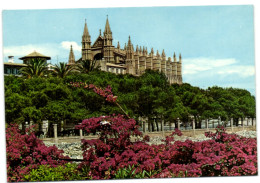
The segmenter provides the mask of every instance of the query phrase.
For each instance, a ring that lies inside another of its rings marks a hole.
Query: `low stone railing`
[[[98,135],[91,135],[83,136],[82,130],[80,130],[80,136],[74,136],[62,137],[58,137],[56,132],[55,131],[57,128],[55,124],[54,126],[54,138],[43,138],[42,140],[45,142],[56,143],[60,143],[64,142],[68,143],[79,142],[82,140],[80,139],[94,139],[98,138]],[[181,130],[182,134],[185,136],[192,137],[196,135],[198,135],[205,134],[205,132],[210,132],[208,131],[215,132],[215,128],[208,128],[200,129],[192,128],[194,129],[186,130]],[[239,126],[235,126],[235,128],[232,124],[231,127],[225,127],[227,133],[234,133],[240,131],[256,131],[256,127],[255,125],[251,126],[243,126],[245,125]],[[148,135],[152,137],[158,136],[163,137],[170,135],[174,129],[173,127],[171,131],[163,131],[165,130],[160,131],[148,132],[143,132],[144,135]]]

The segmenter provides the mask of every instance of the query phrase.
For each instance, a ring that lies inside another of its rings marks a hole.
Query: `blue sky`
[[[255,95],[254,41],[253,6],[223,6],[167,7],[131,8],[62,9],[56,10],[11,10],[3,11],[3,43],[4,61],[7,61],[7,56],[11,55],[15,56],[15,62],[20,62],[18,58],[28,54],[35,50],[41,53],[52,57],[51,63],[55,64],[58,62],[67,62],[69,53],[69,48],[72,43],[76,59],[80,59],[81,40],[85,19],[86,17],[92,43],[96,40],[100,29],[104,31],[106,16],[108,14],[111,29],[113,33],[113,43],[116,47],[118,40],[122,48],[127,41],[130,34],[133,45],[147,46],[149,53],[151,48],[160,52],[164,49],[167,57],[172,57],[174,52],[182,54],[183,62],[183,81],[202,88],[217,85],[223,87],[233,87],[246,89]]]

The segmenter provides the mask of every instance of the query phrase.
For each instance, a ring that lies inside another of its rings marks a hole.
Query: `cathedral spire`
[[[130,36],[129,34],[128,46],[131,46],[132,45]]]
[[[112,35],[112,31],[111,31],[108,19],[108,15],[107,14],[107,18],[104,33],[103,31],[104,39],[105,39],[104,46],[108,46],[112,47],[112,42],[113,38]]]
[[[120,49],[120,45],[118,40],[117,48]]]
[[[174,51],[174,54],[173,59],[175,63],[176,61],[176,55]]]
[[[82,38],[82,60],[92,59],[90,58],[92,58],[91,53],[91,37],[88,31],[88,29],[86,20],[85,18],[85,23],[84,30]]]
[[[108,14],[107,17],[105,28],[104,33],[111,34],[112,33],[110,27],[108,18]]]
[[[182,60],[182,57],[180,53],[179,55],[179,62],[183,61]]]
[[[71,44],[71,47],[69,55],[69,59],[68,64],[75,64],[75,58],[72,46]]]
[[[85,20],[85,24],[82,38],[82,43],[85,43],[83,42],[87,43],[88,41],[88,43],[91,42],[91,37],[88,30],[86,19]]]
[[[138,54],[139,51],[138,46],[137,44],[136,46],[136,53]]]
[[[162,57],[165,57],[165,53],[163,48],[162,55]]]
[[[85,24],[84,29],[83,36],[90,36],[88,31],[86,19],[85,20]]]
[[[158,49],[156,54],[157,58],[160,58],[160,55]]]
[[[130,35],[129,36],[129,41],[128,39],[127,49],[129,50],[133,50],[133,44],[132,46]]]
[[[154,52],[153,48],[152,47],[151,50],[150,54],[153,58]]]

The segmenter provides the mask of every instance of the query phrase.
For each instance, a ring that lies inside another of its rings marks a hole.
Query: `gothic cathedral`
[[[129,35],[128,45],[127,43],[122,50],[118,41],[117,47],[113,46],[112,41],[113,41],[112,32],[110,28],[109,22],[107,17],[104,33],[103,31],[103,37],[100,29],[99,35],[95,42],[91,46],[91,37],[88,31],[87,23],[85,22],[84,30],[82,38],[82,58],[79,60],[95,60],[97,65],[99,66],[101,70],[118,74],[131,74],[136,76],[140,76],[144,73],[146,69],[157,70],[164,73],[167,77],[171,85],[173,83],[182,84],[182,68],[181,53],[179,56],[179,60],[177,61],[175,53],[174,52],[173,58],[173,62],[171,61],[171,57],[166,58],[165,54],[163,49],[161,56],[157,49],[156,55],[152,47],[150,54],[149,54],[146,47],[136,46],[135,51]],[[69,57],[69,64],[75,64],[75,57],[71,46]]]

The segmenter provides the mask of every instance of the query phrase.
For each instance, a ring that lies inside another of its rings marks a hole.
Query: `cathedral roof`
[[[103,38],[100,34],[99,36],[93,44],[92,47],[100,47],[100,43],[103,42]]]
[[[114,51],[113,52],[118,55],[120,55],[124,57],[126,53],[126,51],[121,49],[114,49]]]

